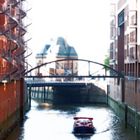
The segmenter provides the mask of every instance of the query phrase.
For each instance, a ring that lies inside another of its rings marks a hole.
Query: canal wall
[[[109,105],[115,112],[120,118],[125,125],[125,126],[129,125],[128,126],[132,127],[135,131],[140,133],[140,118],[139,97],[140,95],[138,94],[139,92],[139,90],[135,88],[136,81],[135,80],[131,80],[125,79],[124,80],[112,79],[109,84],[108,87],[108,92],[107,90],[108,98],[108,103]],[[138,85],[138,80],[137,83]]]
[[[129,126],[133,128],[135,131],[140,133],[140,113],[136,110],[127,105],[127,104],[120,102],[117,101],[112,98],[108,97],[108,105],[113,109],[117,116],[119,116],[119,117],[122,121],[123,122],[125,127]]]
[[[23,79],[19,80],[15,80],[7,83],[0,83],[0,140],[4,139],[13,129],[19,122],[23,120],[24,114],[25,113],[27,109],[26,100],[27,97],[25,93],[26,90],[24,89],[26,88]]]
[[[88,102],[100,104],[107,104],[107,97],[108,99],[106,92],[106,88],[105,88],[102,86],[98,84],[90,84],[88,88],[89,98]]]

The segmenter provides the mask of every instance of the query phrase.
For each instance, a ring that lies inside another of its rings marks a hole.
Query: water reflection
[[[67,140],[139,140],[140,138],[140,137],[136,136],[131,129],[125,129],[123,124],[122,124],[117,116],[106,106],[93,106],[87,105],[89,106],[73,105],[62,105],[56,105],[54,106],[50,104],[46,103],[40,103],[40,104],[34,101],[32,101],[32,107],[30,111],[26,114],[26,118],[24,122],[20,127],[16,128],[14,132],[7,140],[60,140],[62,139]],[[89,116],[94,118],[93,122],[96,129],[96,131],[94,135],[90,136],[77,136],[73,135],[72,131],[73,125],[73,117],[76,116]]]
[[[77,114],[75,113],[80,111],[80,109],[76,107],[73,105],[74,106],[68,105],[53,105],[46,103],[41,103],[39,104],[38,104],[37,108],[38,110],[42,110],[46,109],[49,110],[53,110],[57,111],[61,114],[66,113],[64,114],[70,115]]]

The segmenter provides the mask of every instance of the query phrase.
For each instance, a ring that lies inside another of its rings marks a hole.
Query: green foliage
[[[107,65],[105,66],[104,67],[107,72],[108,68],[107,66],[109,66],[109,57],[110,56],[106,55],[104,61],[104,65]]]

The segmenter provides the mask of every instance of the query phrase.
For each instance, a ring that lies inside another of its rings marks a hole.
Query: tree
[[[108,70],[109,64],[109,60],[110,60],[108,55],[105,55],[104,63],[105,67],[104,65],[105,73],[106,76]]]

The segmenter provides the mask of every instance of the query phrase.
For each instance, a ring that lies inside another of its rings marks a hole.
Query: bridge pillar
[[[30,85],[29,90],[29,108],[31,108],[31,91],[32,89]]]
[[[45,101],[46,89],[44,85],[43,90],[43,99],[45,103]]]

